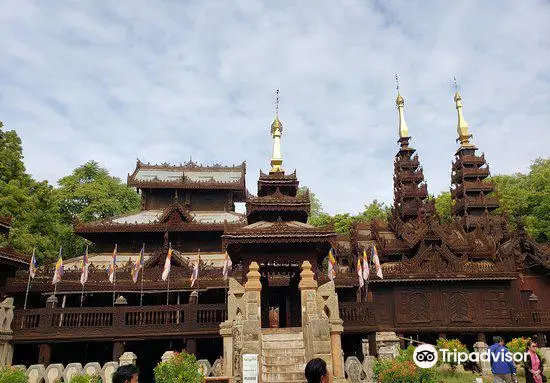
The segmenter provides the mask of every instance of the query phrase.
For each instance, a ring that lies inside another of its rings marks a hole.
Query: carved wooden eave
[[[0,216],[0,227],[2,227],[6,229],[10,229],[11,227],[12,221],[12,217],[10,216]]]
[[[192,289],[190,285],[191,268],[185,265],[179,266],[173,258],[170,274],[170,291],[218,288],[226,288],[227,282],[222,279],[222,268],[214,268],[201,261],[199,268],[199,278]],[[85,293],[98,292],[112,292],[113,284],[109,282],[106,269],[90,267],[88,280],[85,286]],[[161,291],[166,290],[167,282],[162,280],[162,265],[155,265],[145,269],[143,276],[144,291],[156,290]],[[139,292],[141,288],[141,282],[133,283],[131,272],[131,265],[117,266],[116,281],[117,292]],[[40,267],[39,272],[33,280],[32,291],[36,293],[50,293],[54,290],[51,282],[54,269],[50,267],[45,268]],[[57,293],[81,291],[80,276],[80,269],[65,270],[62,280],[57,285]],[[4,291],[11,294],[25,292],[27,284],[28,271],[21,271],[13,278],[9,278]],[[233,277],[239,278],[241,271],[240,267],[235,267],[232,273]]]
[[[158,219],[158,223],[167,223],[172,225],[177,226],[184,223],[191,223],[194,219],[191,215],[189,209],[183,206],[179,203],[175,203],[165,208],[162,214]]]
[[[299,182],[297,178],[296,170],[290,174],[286,174],[281,172],[265,174],[260,169],[260,176],[258,180],[258,193],[261,194],[260,191],[265,188],[287,187],[298,190]]]
[[[337,235],[331,227],[324,228],[314,227],[296,221],[286,222],[282,221],[276,222],[267,222],[262,221],[234,230],[227,230],[222,236],[222,245],[225,250],[229,246],[248,243],[327,243],[335,247]]]
[[[248,213],[259,211],[300,211],[309,214],[310,210],[310,204],[309,195],[298,197],[297,195],[296,197],[285,195],[277,187],[276,192],[270,195],[250,198],[246,201],[246,208]]]
[[[145,164],[138,160],[134,172],[127,175],[127,185],[131,187],[135,187],[139,189],[155,189],[159,188],[192,189],[221,190],[231,190],[239,192],[243,199],[246,198],[246,187],[245,182],[246,166],[245,162],[237,166],[222,166],[218,164],[210,166],[203,166],[191,161],[185,164],[177,165],[172,166],[168,164],[154,165]],[[242,175],[238,179],[231,181],[219,181],[206,179],[204,180],[192,180],[184,176],[185,171],[201,172],[202,171],[212,173],[221,172],[238,172]],[[135,178],[140,170],[177,171],[182,171],[182,177],[171,180],[163,180],[155,178],[150,180],[140,180]]]
[[[0,263],[6,263],[14,265],[19,267],[28,266],[31,257],[19,252],[10,246],[6,247],[0,247]]]
[[[222,231],[227,228],[238,228],[245,225],[244,219],[242,222],[236,223],[231,223],[223,222],[217,223],[183,222],[177,225],[173,225],[169,223],[146,223],[142,224],[116,223],[107,223],[92,225],[88,224],[74,227],[75,233],[80,234],[105,233],[128,233],[167,232],[181,232]]]

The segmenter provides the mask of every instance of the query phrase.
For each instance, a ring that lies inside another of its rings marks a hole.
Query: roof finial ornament
[[[470,139],[473,135],[469,131],[469,126],[464,117],[462,110],[463,106],[462,102],[462,98],[459,91],[459,87],[455,76],[453,79],[455,88],[455,92],[454,99],[457,111],[458,118],[457,127],[458,139],[455,141],[460,142],[461,147],[470,147],[474,146],[470,143]]]
[[[398,74],[395,74],[396,88],[397,92],[396,105],[398,110],[399,124],[399,134],[400,142],[404,143],[403,139],[409,137],[409,133],[407,125],[404,116],[404,100],[399,91],[399,79]]]
[[[271,163],[271,168],[270,173],[277,173],[281,172],[284,173],[284,171],[281,167],[283,161],[281,153],[281,137],[283,129],[283,125],[279,119],[279,89],[276,90],[275,119],[271,125],[271,134],[273,138],[273,149]]]

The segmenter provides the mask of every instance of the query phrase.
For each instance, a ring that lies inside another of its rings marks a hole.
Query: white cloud
[[[0,3],[0,84],[0,119],[22,137],[27,168],[35,177],[53,182],[89,159],[95,159],[122,179],[134,168],[136,157],[152,163],[188,161],[189,157],[204,163],[248,163],[247,186],[254,192],[259,168],[267,170],[272,147],[268,129],[272,119],[274,89],[281,88],[281,118],[285,127],[283,142],[284,167],[290,171],[297,167],[299,179],[319,196],[328,212],[356,212],[373,199],[391,202],[393,158],[398,146],[393,73],[399,72],[413,146],[418,150],[432,194],[449,188],[450,166],[456,147],[456,113],[452,99],[451,77],[456,74],[462,88],[465,114],[480,150],[485,152],[494,174],[525,171],[534,157],[548,155],[550,104],[550,41],[550,5],[541,1],[464,2],[294,1],[209,1],[193,2],[145,1],[45,2],[20,0]]]

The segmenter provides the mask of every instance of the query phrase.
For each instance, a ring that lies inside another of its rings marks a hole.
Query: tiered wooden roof
[[[0,216],[0,234],[8,235],[6,234],[8,234],[11,227],[11,225],[12,217],[10,216],[4,217],[6,216]]]
[[[235,212],[211,211],[191,211],[186,207],[176,202],[164,209],[146,210],[140,212],[92,222],[84,223],[77,222],[74,228],[75,232],[83,236],[88,233],[119,232],[133,232],[144,233],[148,232],[183,231],[223,231],[225,227],[237,227],[245,225],[245,216]]]
[[[203,166],[191,161],[180,165],[171,165],[167,164],[155,165],[145,164],[138,160],[134,172],[128,175],[127,180],[128,186],[135,187],[139,189],[154,189],[158,188],[181,189],[227,190],[236,192],[234,202],[243,202],[247,195],[245,182],[246,166],[245,162],[237,166],[222,166],[217,164],[210,166]]]

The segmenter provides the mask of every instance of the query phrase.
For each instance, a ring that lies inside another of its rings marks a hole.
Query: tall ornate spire
[[[463,105],[461,96],[459,92],[457,83],[454,77],[455,88],[455,92],[454,99],[458,115],[457,130],[458,135],[457,142],[460,142],[461,147],[471,147],[474,145],[470,143],[470,139],[473,135],[469,131],[469,126],[465,119],[463,115],[462,109]]]
[[[270,173],[285,173],[281,166],[283,162],[281,151],[281,137],[283,129],[283,125],[279,119],[279,91],[277,88],[276,95],[276,109],[275,118],[271,126],[271,134],[273,138],[273,148],[271,162],[271,168]]]
[[[398,222],[406,222],[410,220],[414,220],[426,213],[434,214],[435,208],[433,201],[428,201],[428,193],[422,169],[415,149],[409,146],[410,137],[407,125],[404,118],[404,100],[399,91],[399,86],[398,77],[396,73],[395,77],[396,81],[397,96],[396,103],[399,115],[399,140],[400,148],[394,159],[394,197],[393,220],[396,225],[399,226]]]
[[[402,139],[408,137],[410,137],[407,125],[404,116],[404,100],[399,91],[399,81],[397,73],[395,76],[397,93],[396,104],[398,110],[399,120],[399,138]]]

